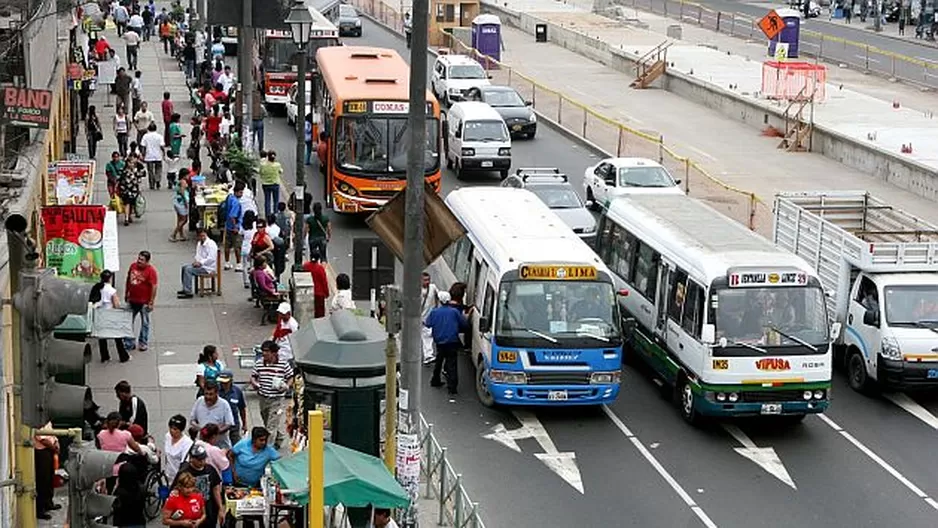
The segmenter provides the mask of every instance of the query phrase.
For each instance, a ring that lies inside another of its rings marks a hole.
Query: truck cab
[[[931,273],[887,273],[877,274],[860,272],[853,283],[847,315],[847,324],[843,342],[847,369],[851,386],[859,390],[867,388],[875,381],[881,386],[896,389],[934,388],[938,381],[938,275]]]

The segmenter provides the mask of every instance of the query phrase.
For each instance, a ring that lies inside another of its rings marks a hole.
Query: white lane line
[[[708,159],[712,161],[718,161],[715,157],[700,149],[692,146],[688,146],[687,148]]]
[[[934,429],[938,431],[938,418],[921,405],[904,393],[883,393],[884,397],[903,409]]]
[[[863,55],[855,55],[855,57],[859,58],[859,59],[868,61],[872,63],[879,63],[880,61],[876,59],[872,58],[868,58],[867,56]]]
[[[706,513],[660,463],[631,431],[625,424],[607,405],[603,405],[603,411],[623,434],[627,437],[639,452],[678,495],[682,500],[701,521],[708,528],[717,528],[717,526]]]
[[[883,469],[891,475],[913,493],[934,509],[938,511],[938,502],[931,498],[927,494],[878,455],[824,414],[817,414],[818,417]]]

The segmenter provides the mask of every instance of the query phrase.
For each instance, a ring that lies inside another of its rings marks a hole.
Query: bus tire
[[[851,347],[848,351],[846,362],[848,383],[852,389],[862,394],[868,394],[872,387],[872,383],[868,375],[866,367],[866,362],[862,354],[858,349]]]
[[[695,426],[701,425],[701,417],[695,408],[695,397],[693,393],[692,387],[690,382],[685,375],[679,375],[678,381],[675,386],[676,388],[676,397],[679,410],[683,419],[688,423]]]
[[[475,378],[476,393],[483,406],[490,408],[495,406],[494,398],[489,391],[486,382],[484,358],[480,355],[475,362],[476,367]]]

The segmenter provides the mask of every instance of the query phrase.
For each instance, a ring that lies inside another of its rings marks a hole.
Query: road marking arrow
[[[723,428],[740,443],[744,447],[734,449],[737,453],[757,464],[770,474],[777,478],[784,483],[796,490],[797,488],[784,465],[775,451],[773,447],[759,447],[738,427],[734,425],[723,424]]]
[[[884,397],[903,409],[934,429],[938,430],[938,418],[921,405],[904,393],[883,393]]]
[[[522,451],[516,440],[531,438],[538,442],[544,452],[535,454],[535,457],[571,486],[582,494],[585,493],[581,476],[576,461],[575,452],[559,452],[546,430],[533,413],[518,410],[512,412],[521,425],[516,429],[509,430],[501,423],[494,426],[492,432],[482,436],[499,443],[518,453]]]

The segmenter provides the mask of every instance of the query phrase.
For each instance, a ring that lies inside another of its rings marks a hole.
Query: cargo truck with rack
[[[864,191],[779,193],[775,198],[773,236],[776,244],[807,260],[815,268],[826,291],[830,313],[843,329],[835,344],[834,362],[845,367],[850,387],[862,392],[875,388],[891,390],[938,389],[938,227],[876,198]]]

